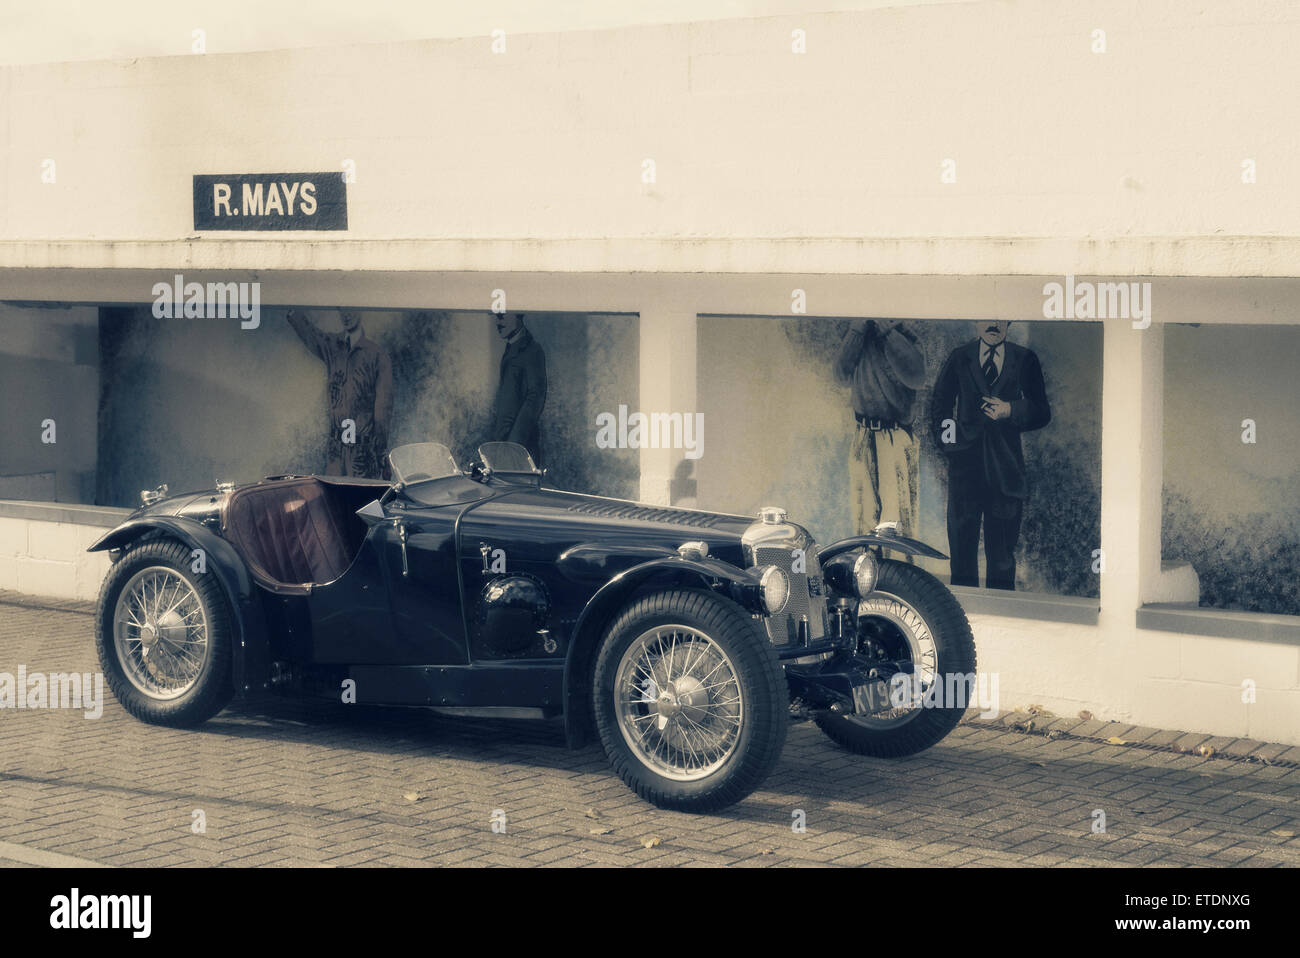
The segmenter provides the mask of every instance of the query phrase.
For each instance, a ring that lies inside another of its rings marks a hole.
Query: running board
[[[481,707],[431,707],[429,710],[441,715],[457,717],[504,719],[543,720],[552,716],[545,710],[541,708],[485,706]]]

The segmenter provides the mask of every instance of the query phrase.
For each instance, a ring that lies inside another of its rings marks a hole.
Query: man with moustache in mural
[[[387,351],[365,335],[358,310],[339,310],[342,331],[337,333],[322,331],[305,311],[287,311],[288,322],[305,345],[326,365],[330,426],[327,441],[327,474],[369,478],[384,478],[387,471],[386,455],[393,396],[392,366]],[[344,423],[351,420],[350,430]]]
[[[854,319],[835,359],[834,374],[838,383],[851,388],[851,400],[857,425],[850,456],[850,483],[856,533],[869,533],[883,520],[897,522],[901,535],[916,536],[917,496],[916,482],[918,449],[913,432],[913,407],[917,390],[925,381],[925,357],[917,337],[897,320]]]
[[[489,434],[490,440],[515,442],[525,447],[537,465],[541,466],[540,445],[540,417],[545,405],[548,384],[545,352],[524,324],[524,314],[496,313],[493,317],[497,333],[507,344],[500,362],[498,387],[496,392]]]
[[[953,585],[978,586],[978,545],[983,524],[987,588],[1015,590],[1015,554],[1024,506],[1029,493],[1020,433],[1042,428],[1050,422],[1051,413],[1040,363],[1034,351],[1006,341],[1010,321],[980,322],[979,338],[952,351],[941,370],[932,394],[931,430],[948,463],[948,494],[947,517]]]

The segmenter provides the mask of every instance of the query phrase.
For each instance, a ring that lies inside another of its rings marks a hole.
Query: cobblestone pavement
[[[0,865],[60,864],[71,858],[110,865],[734,865],[763,867],[825,865],[1300,865],[1300,749],[1044,716],[1021,714],[961,726],[940,746],[906,761],[859,758],[836,748],[810,723],[794,725],[781,764],[759,792],[725,813],[706,817],[661,811],[642,802],[611,775],[600,747],[569,751],[556,724],[445,719],[423,712],[295,702],[226,711],[198,730],[178,731],[145,725],[126,715],[106,689],[103,717],[90,721],[74,710],[0,710]],[[0,604],[0,671],[95,671],[91,617],[74,604],[59,609]],[[1214,756],[1173,751],[1170,743],[1192,750],[1208,741]],[[1105,834],[1093,834],[1094,809],[1105,813]],[[496,809],[506,813],[504,835],[490,827]],[[806,815],[806,832],[793,830],[797,809]],[[204,834],[192,830],[196,810],[206,818]],[[1131,744],[1106,744],[1113,735]]]

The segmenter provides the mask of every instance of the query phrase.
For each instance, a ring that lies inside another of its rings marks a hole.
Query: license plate
[[[868,715],[887,710],[893,707],[890,698],[890,690],[888,684],[880,679],[872,679],[863,677],[853,683],[854,713],[861,715]]]

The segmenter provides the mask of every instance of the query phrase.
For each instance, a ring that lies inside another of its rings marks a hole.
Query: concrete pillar
[[[697,411],[697,316],[693,308],[675,304],[662,303],[641,310],[639,317],[639,382],[638,411],[648,414],[656,412],[692,414]],[[684,457],[682,449],[641,448],[640,453],[640,499],[648,503],[667,506],[680,501],[692,505],[694,498],[694,463]],[[708,434],[706,421],[704,435],[706,442]]]
[[[1104,632],[1116,637],[1134,634],[1136,609],[1144,602],[1151,601],[1158,589],[1161,571],[1161,519],[1162,513],[1164,328],[1158,322],[1145,329],[1133,329],[1130,320],[1106,321],[1104,333],[1102,415],[1101,545],[1106,563],[1101,578],[1101,625]]]

